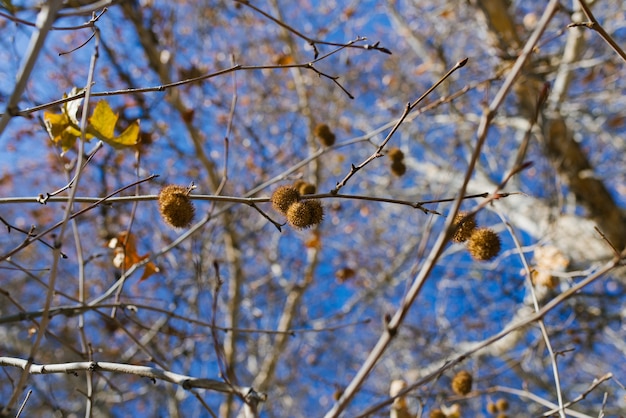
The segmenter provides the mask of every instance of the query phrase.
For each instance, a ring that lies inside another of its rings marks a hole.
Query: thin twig
[[[238,64],[228,68],[200,76],[169,83],[162,84],[158,86],[138,88],[131,88],[111,91],[99,92],[92,92],[90,97],[104,97],[152,92],[161,92],[184,85],[190,84],[231,73],[237,71],[257,71],[274,69],[279,70],[290,68],[304,68],[313,71],[330,79],[334,77],[321,72],[314,67],[313,64],[337,52],[333,51],[310,62],[280,65],[244,65]],[[58,106],[72,101],[79,100],[85,97],[85,91],[78,93],[78,94],[21,110],[12,107],[10,111],[0,115],[1,117],[20,116],[27,116],[32,113],[49,108]],[[350,45],[364,38],[359,38],[348,43]],[[340,45],[337,50],[344,49],[347,45]],[[338,84],[335,78],[334,82]]]
[[[598,33],[625,62],[626,60],[626,53],[621,48],[613,39],[604,29],[599,23],[584,0],[579,0],[579,3],[585,14],[590,21],[585,23],[575,23],[570,26],[584,26],[588,28],[592,29]]]
[[[376,50],[388,54],[392,53],[386,48],[380,46],[378,41],[372,45],[356,46],[316,40],[305,35],[291,26],[285,23],[281,20],[256,7],[247,0],[233,0],[236,2],[244,5],[250,8],[297,36],[306,41],[314,49],[314,57],[317,58],[319,54],[317,47],[318,44],[322,45],[337,46],[343,47],[348,46],[355,48],[359,48],[367,50]],[[360,38],[364,40],[366,38]]]
[[[159,176],[154,174],[145,178],[118,189],[103,198],[94,199],[89,201],[94,203],[70,215],[70,220],[96,207],[110,198],[123,191],[140,183],[152,180]],[[63,225],[63,221],[61,221],[21,244],[4,255],[0,256],[0,260],[5,260],[32,243],[40,239],[44,236]],[[67,202],[81,202],[74,198],[64,197],[62,201]],[[55,200],[57,198],[51,198]],[[28,201],[32,201],[32,199]]]
[[[59,189],[51,193],[46,192],[45,195],[40,194],[37,199],[38,202],[45,205],[50,197],[56,196],[68,189],[72,187],[76,180],[76,174],[66,185]],[[103,141],[98,141],[96,145],[92,151],[88,155],[83,165],[82,169],[84,170],[85,168],[91,161],[97,152],[103,147]]]
[[[20,406],[15,416],[15,418],[19,418],[25,407],[27,402],[29,399],[32,393],[32,390],[29,390],[26,395],[24,400]]]
[[[412,103],[407,103],[407,104],[403,113],[386,137],[373,154],[356,167],[353,163],[350,172],[342,179],[330,193],[336,194],[340,189],[346,185],[347,181],[361,169],[375,159],[382,156],[382,150],[404,121],[412,110],[433,91],[457,70],[463,67],[468,62],[468,57],[460,61],[426,91],[422,96]]]
[[[135,201],[132,206],[129,218],[129,222],[124,234],[124,241],[122,247],[124,260],[126,260],[127,254],[127,245],[130,239],[132,227],[136,214],[139,202]],[[140,177],[140,153],[138,149],[135,152],[135,156],[136,176],[138,180]],[[122,282],[119,287],[116,293],[115,297],[115,301],[117,304],[120,300],[124,282]],[[138,196],[139,194],[139,187],[140,183],[136,183],[135,188],[135,195]],[[126,267],[126,261],[121,262],[122,275],[124,275],[124,271]],[[114,307],[111,312],[111,317],[115,317],[116,312],[116,308]]]
[[[543,320],[541,318],[538,322],[544,342],[548,351],[552,367],[555,383],[558,405],[558,413],[561,418],[565,418],[565,410],[562,393],[557,360],[557,357],[554,351],[546,328]],[[530,266],[522,248],[522,246],[513,228],[507,220],[498,211],[498,214],[508,231],[514,243],[526,274],[527,286],[531,294],[535,312],[539,311],[539,302],[536,295],[532,281],[532,272]]]
[[[563,405],[564,408],[568,408],[573,405],[585,399],[587,395],[596,389],[600,385],[606,381],[610,380],[614,377],[612,373],[608,373],[598,378],[594,379],[590,386],[582,393],[571,401],[568,402]],[[547,417],[551,416],[558,412],[557,410],[553,409],[546,412],[541,416]]]

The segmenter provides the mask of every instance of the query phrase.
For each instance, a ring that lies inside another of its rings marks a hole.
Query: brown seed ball
[[[300,229],[304,229],[320,223],[324,217],[323,208],[319,200],[305,200],[294,203],[290,206],[286,214],[288,223],[295,228]]]
[[[189,197],[189,188],[182,186],[172,185],[168,185],[162,188],[158,196],[159,209],[164,221],[173,227],[178,228],[183,228],[190,225],[195,215],[195,209],[193,204]]]
[[[294,227],[298,229],[302,229],[306,228],[310,226],[311,216],[311,212],[309,206],[305,202],[307,201],[298,201],[289,206],[286,214],[288,223]]]
[[[507,400],[503,398],[501,398],[496,401],[496,406],[498,411],[503,412],[507,411],[509,407],[509,404]]]
[[[470,373],[466,370],[462,370],[453,377],[451,386],[454,393],[458,395],[464,395],[468,394],[471,390],[472,386],[472,377]]]
[[[394,161],[391,166],[391,172],[395,175],[399,177],[404,175],[406,172],[407,168],[405,164],[401,161]]]
[[[322,222],[324,216],[324,212],[323,207],[320,200],[314,199],[316,200],[307,200],[306,203],[308,205],[310,212],[310,219],[311,225],[316,225]]]
[[[431,411],[429,415],[430,418],[446,418],[446,414],[445,414],[439,409],[435,409]]]
[[[492,230],[488,228],[480,228],[473,231],[468,241],[467,247],[470,254],[476,261],[487,261],[492,259],[497,256],[501,248],[501,243],[498,235]]]
[[[286,214],[288,209],[291,205],[299,200],[300,196],[299,192],[294,187],[285,185],[277,188],[273,193],[270,200],[274,209],[283,214]]]
[[[454,223],[455,227],[458,227],[455,232],[453,236],[453,241],[459,243],[464,242],[469,239],[472,233],[476,228],[476,222],[474,216],[467,217],[467,212],[460,212],[455,216]]]
[[[319,139],[323,146],[331,146],[335,143],[335,139],[336,139],[335,135],[326,124],[320,124],[315,127],[315,134]]]
[[[392,148],[388,150],[388,156],[392,162],[402,162],[404,158],[404,154],[399,148],[395,147]]]
[[[498,408],[496,404],[492,402],[489,402],[487,405],[487,411],[491,414],[495,414],[498,412]]]
[[[316,186],[310,183],[306,182],[302,182],[297,186],[298,192],[299,190],[300,195],[306,195],[315,194],[316,192]],[[295,188],[295,183],[294,186]]]

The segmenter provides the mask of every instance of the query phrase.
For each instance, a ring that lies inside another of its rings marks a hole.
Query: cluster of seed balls
[[[456,395],[465,396],[471,392],[473,383],[473,378],[470,372],[466,370],[461,370],[452,378],[451,385],[451,389]],[[508,417],[505,411],[507,411],[509,406],[506,399],[501,398],[494,402],[489,402],[487,406],[488,413],[497,414],[497,418],[506,418]],[[435,409],[430,412],[429,417],[432,418],[456,418],[460,417],[460,411],[456,411],[450,414],[446,414],[440,409]]]
[[[159,210],[164,221],[171,226],[177,228],[184,228],[189,226],[193,220],[195,215],[195,209],[189,195],[193,187],[187,187],[175,185],[168,185],[162,188],[158,196]]]
[[[323,207],[319,199],[301,199],[303,195],[314,194],[316,190],[315,186],[309,183],[302,181],[298,181],[292,185],[286,185],[278,187],[273,193],[270,200],[274,209],[286,216],[287,222],[293,227],[297,229],[305,229],[318,224],[323,220],[324,212]]]
[[[489,228],[478,228],[474,216],[469,216],[464,212],[459,212],[456,216],[454,222],[456,230],[452,240],[459,243],[467,242],[467,248],[470,254],[475,260],[482,261],[487,261],[492,259],[497,256],[501,248],[501,244],[500,239],[496,232]]]

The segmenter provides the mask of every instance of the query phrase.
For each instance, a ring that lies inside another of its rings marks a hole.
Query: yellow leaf
[[[115,148],[119,148],[128,147],[132,146],[137,145],[140,133],[139,120],[136,120],[128,126],[119,136],[111,138],[111,139],[108,143]]]
[[[114,136],[114,130],[118,119],[118,115],[114,113],[106,101],[102,100],[97,103],[92,115],[89,119],[90,126],[94,131],[95,136],[104,141],[110,139]]]
[[[119,136],[115,136],[115,128],[118,118],[106,101],[102,100],[97,103],[87,125],[85,135],[85,140],[89,141],[95,137],[118,149],[137,145],[140,133],[139,120],[132,122]],[[75,100],[63,105],[61,114],[44,112],[44,122],[49,135],[53,142],[57,145],[61,146],[63,154],[74,146],[76,139],[81,137],[81,134],[76,117],[80,106],[81,100]],[[78,94],[73,90],[73,95]]]
[[[44,123],[51,139],[56,145],[60,145],[64,154],[67,151],[72,148],[77,138],[80,137],[80,131],[74,126],[66,113],[57,114],[46,112],[44,112]],[[88,135],[86,139],[90,139]]]
[[[69,118],[64,114],[56,114],[48,112],[44,112],[44,122],[51,139],[54,141],[59,136],[60,136],[69,124]]]
[[[115,136],[115,126],[118,120],[118,115],[114,113],[106,101],[102,100],[97,103],[92,115],[89,119],[89,132],[104,142],[118,149],[137,145],[140,131],[139,126],[139,119],[130,124],[119,136]]]

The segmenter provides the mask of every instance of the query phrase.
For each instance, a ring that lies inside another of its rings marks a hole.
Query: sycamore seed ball
[[[492,230],[488,228],[480,228],[473,231],[468,241],[467,247],[470,254],[476,261],[487,261],[492,259],[497,256],[501,248],[501,243],[498,235]]]
[[[290,206],[296,202],[300,199],[300,195],[297,189],[291,186],[284,185],[277,188],[273,193],[270,200],[274,209],[283,214],[286,214]]]
[[[293,227],[297,229],[303,229],[308,228],[320,223],[324,217],[323,208],[319,200],[306,200],[293,203],[288,209],[286,215],[288,223]]]
[[[168,185],[162,188],[158,196],[159,210],[165,222],[176,228],[184,228],[190,225],[195,215],[195,208],[189,196],[190,189],[188,187],[173,185]]]
[[[457,228],[453,236],[453,241],[459,243],[467,241],[470,237],[472,233],[476,228],[476,222],[474,216],[467,217],[467,212],[459,212],[455,217],[454,224]]]
[[[431,411],[429,415],[430,418],[446,418],[446,414],[445,414],[439,409],[435,409]]]
[[[391,166],[391,172],[395,175],[399,177],[404,175],[406,172],[407,168],[403,161],[394,161]]]
[[[315,194],[316,192],[316,186],[310,183],[305,182],[299,186],[298,190],[301,195],[306,195]]]
[[[472,377],[470,373],[466,370],[462,370],[453,377],[451,386],[454,393],[458,395],[464,395],[468,394],[471,390],[472,386]]]
[[[328,147],[333,145],[335,142],[335,135],[330,129],[328,125],[324,124],[320,124],[315,127],[315,134],[319,139],[322,144],[323,145]]]
[[[392,148],[388,150],[388,156],[392,162],[402,162],[404,158],[404,154],[399,148],[395,147]]]
[[[498,411],[503,412],[507,411],[509,407],[509,405],[507,400],[503,398],[501,398],[496,401],[496,406]]]
[[[324,216],[324,212],[323,207],[320,200],[314,199],[316,200],[308,200],[306,201],[310,211],[310,221],[312,225],[316,225],[322,222]]]

